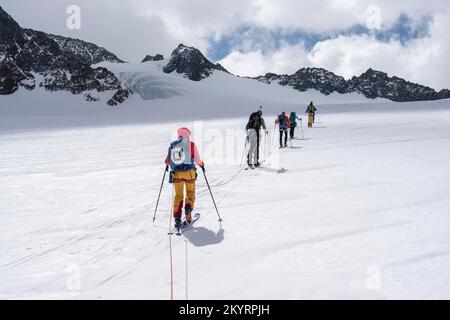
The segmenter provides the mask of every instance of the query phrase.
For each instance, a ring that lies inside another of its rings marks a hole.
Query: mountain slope
[[[269,73],[264,76],[255,78],[259,81],[270,84],[272,82],[277,81],[280,85],[293,87],[295,89],[299,91],[305,91],[311,89],[317,90],[326,95],[336,92],[343,94],[348,92],[348,87],[347,83],[343,77],[338,76],[333,73],[321,68],[305,68],[298,70],[294,75],[280,75]]]
[[[386,73],[378,71],[369,68],[367,71],[358,77],[353,77],[348,83],[348,91],[351,92],[355,91],[363,94],[369,98],[383,97],[398,102],[415,101],[432,100],[436,100],[450,97],[449,95],[441,94],[431,88],[414,83],[412,83],[398,77],[389,77]]]
[[[86,42],[82,40],[76,39],[55,35],[49,34],[48,36],[55,41],[56,41],[63,52],[69,55],[73,55],[75,57],[81,62],[89,65],[96,64],[101,62],[105,62],[122,63],[124,62],[115,55],[104,48],[98,46],[92,43]]]
[[[38,86],[50,91],[69,91],[75,94],[94,90],[98,92],[110,90],[118,90],[118,95],[109,100],[107,104],[114,105],[121,102],[126,95],[121,87],[120,82],[113,73],[104,68],[93,68],[75,58],[73,54],[65,53],[56,42],[46,33],[29,29],[22,29],[0,6],[0,95],[11,94],[21,87],[31,90]]]
[[[171,73],[175,71],[178,73],[183,74],[189,79],[195,81],[199,81],[208,77],[216,70],[225,72],[229,73],[226,69],[219,64],[214,64],[207,59],[198,49],[180,44],[172,53],[170,60],[164,68],[164,72]]]

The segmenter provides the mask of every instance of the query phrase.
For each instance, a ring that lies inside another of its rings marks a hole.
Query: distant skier
[[[204,170],[204,164],[200,157],[196,144],[191,141],[191,132],[186,128],[181,128],[177,130],[179,139],[171,143],[168,152],[168,154],[165,161],[167,166],[170,166],[170,182],[174,184],[175,192],[173,202],[173,213],[175,220],[175,228],[180,229],[182,225],[181,221],[183,205],[184,204],[186,222],[191,224],[192,218],[192,211],[194,210],[196,182],[197,177],[196,164]],[[184,199],[184,188],[186,188],[186,199]]]
[[[312,126],[315,121],[315,114],[317,110],[317,109],[314,105],[312,101],[311,101],[305,113],[306,114],[308,114],[308,127],[312,127]]]
[[[287,147],[288,133],[288,128],[290,128],[290,122],[285,112],[281,112],[283,113],[280,115],[278,115],[278,117],[275,121],[275,123],[279,125],[280,139],[280,148]],[[285,136],[284,139],[284,146],[283,143],[283,135]]]
[[[293,139],[294,139],[295,134],[295,130],[297,126],[297,122],[296,120],[302,121],[301,117],[298,117],[296,113],[297,112],[291,112],[290,117],[289,115],[290,127],[290,138]]]
[[[263,116],[262,107],[260,107],[260,110],[251,114],[248,122],[246,126],[247,136],[247,141],[249,144],[249,148],[247,158],[247,162],[248,166],[252,168],[260,166],[259,158],[259,153],[261,137],[260,132],[262,128],[267,135],[267,130]]]

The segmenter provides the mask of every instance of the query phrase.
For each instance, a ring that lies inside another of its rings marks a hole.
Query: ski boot
[[[191,224],[192,220],[191,210],[187,211],[186,210],[185,215],[186,222],[189,226]]]
[[[180,229],[182,226],[181,218],[177,216],[175,218],[175,229],[180,230]]]

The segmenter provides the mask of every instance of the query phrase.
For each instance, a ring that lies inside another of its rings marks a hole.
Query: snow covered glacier
[[[86,102],[82,96],[62,92],[51,93],[38,89],[31,92],[21,89],[13,95],[0,98],[0,299],[46,298],[101,299],[116,298],[169,299],[168,223],[172,193],[169,183],[164,186],[156,223],[151,223],[164,167],[163,161],[174,132],[180,125],[193,128],[196,141],[201,148],[211,185],[224,221],[219,224],[203,177],[199,178],[196,211],[203,214],[194,229],[174,240],[175,299],[184,299],[187,291],[190,299],[339,299],[450,298],[450,253],[448,233],[450,226],[450,172],[448,162],[450,155],[450,101],[399,103],[368,99],[356,94],[326,96],[314,91],[300,92],[275,84],[271,85],[218,72],[200,82],[193,82],[177,74],[164,74],[155,62],[140,67],[124,64],[109,68],[136,93],[118,107],[109,107],[103,101]],[[305,140],[293,140],[293,148],[276,149],[277,131],[271,131],[262,152],[276,154],[279,160],[256,171],[243,171],[240,165],[245,144],[245,126],[249,113],[263,105],[264,117],[271,130],[277,113],[295,111],[301,114],[312,99],[318,107],[318,125],[312,129],[304,128]],[[186,270],[186,251],[189,263]]]

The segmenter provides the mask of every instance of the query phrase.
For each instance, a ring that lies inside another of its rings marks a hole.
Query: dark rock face
[[[151,61],[160,61],[164,60],[164,56],[160,54],[158,54],[154,56],[148,55],[142,60],[142,64],[143,63]]]
[[[107,103],[107,104],[111,106],[115,106],[122,103],[128,98],[130,93],[128,89],[119,89],[114,95]]]
[[[94,102],[99,100],[99,99],[94,97],[89,93],[88,93],[84,95],[86,100],[86,101],[90,102]]]
[[[450,91],[447,89],[443,89],[437,93],[439,94],[438,95],[440,99],[446,99],[450,98]]]
[[[199,81],[208,77],[212,74],[214,70],[224,71],[222,72],[229,72],[219,64],[214,64],[204,57],[204,56],[198,49],[191,47],[183,46],[185,45],[181,44],[172,52],[171,58],[169,62],[164,68],[164,72],[169,73],[176,71],[177,73],[181,73],[191,80],[195,81]]]
[[[409,101],[432,100],[439,99],[437,92],[431,88],[408,82],[403,79],[396,77],[389,77],[386,73],[370,69],[358,77],[353,77],[349,82],[349,90],[353,92],[357,92],[361,93],[367,97],[373,99],[379,97],[386,98],[394,101],[401,102]]]
[[[65,53],[53,38],[45,33],[28,29],[22,29],[0,6],[0,94],[13,94],[20,86],[32,90],[37,86],[43,87],[47,90],[54,91],[64,90],[76,94],[86,91],[94,90],[98,91],[113,90],[121,90],[120,82],[113,73],[104,68],[93,68],[88,64],[81,61],[72,53]]]
[[[315,89],[326,95],[333,93],[331,92],[347,93],[347,83],[344,78],[336,75],[335,74],[324,69],[316,68],[305,68],[298,70],[294,75],[278,75],[271,73],[266,74],[265,76],[256,78],[258,80],[263,82],[270,83],[277,80],[279,84],[283,86],[289,86],[299,91],[306,91],[309,89]]]
[[[430,100],[445,99],[450,97],[449,91],[445,89],[438,92],[428,87],[413,83],[397,77],[390,77],[385,73],[371,69],[368,70],[360,76],[347,81],[342,77],[336,75],[324,69],[316,68],[304,68],[291,75],[278,75],[271,73],[255,78],[260,82],[270,83],[277,80],[280,85],[289,86],[299,91],[305,91],[309,89],[315,89],[326,95],[336,92],[343,94],[355,92],[360,93],[369,99],[384,98],[398,102]]]
[[[55,35],[48,34],[48,36],[58,44],[60,48],[65,54],[73,56],[79,61],[86,64],[91,65],[103,62],[124,63],[124,61],[120,60],[117,56],[103,48],[91,43],[76,39]]]

